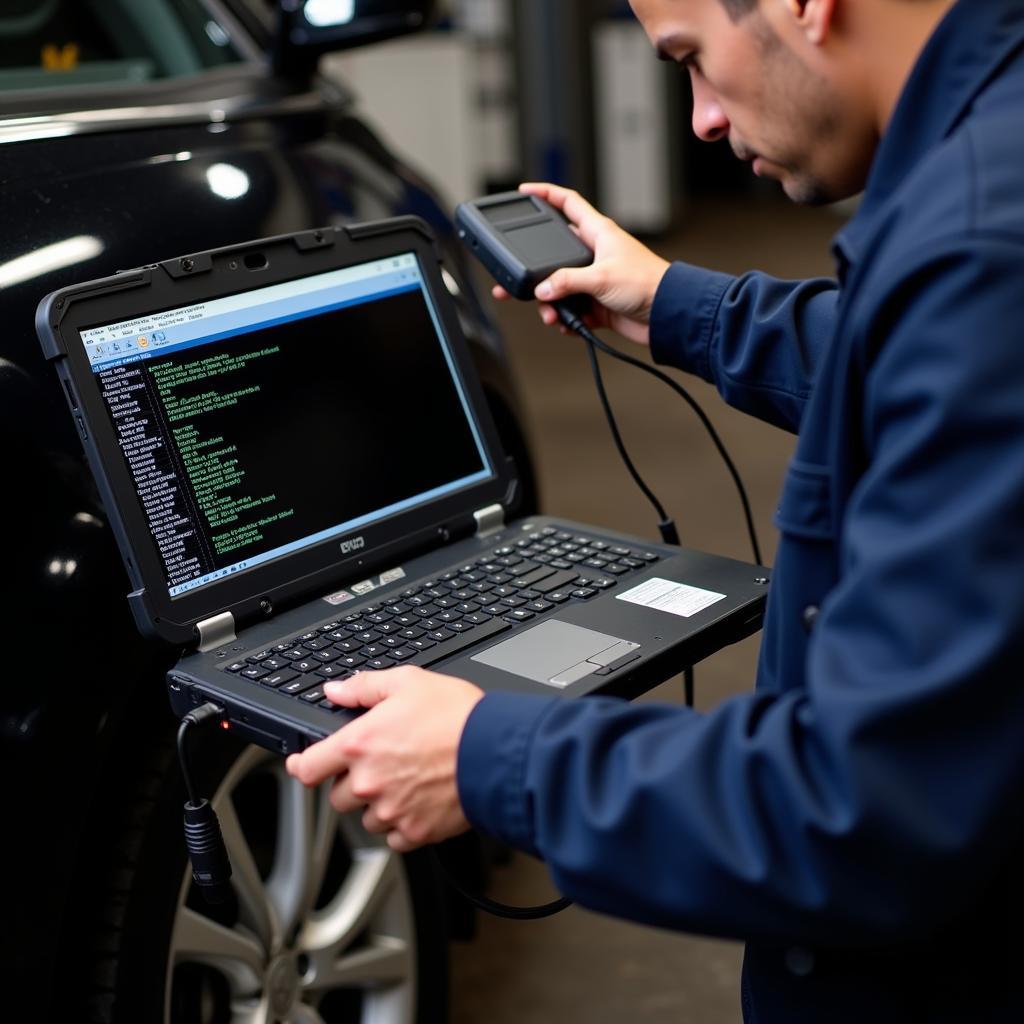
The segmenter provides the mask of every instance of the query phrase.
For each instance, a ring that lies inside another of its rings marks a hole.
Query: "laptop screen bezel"
[[[321,235],[329,244],[305,245],[308,233],[265,240],[189,257],[192,272],[181,273],[181,259],[147,269],[136,287],[117,277],[76,287],[58,329],[86,436],[83,440],[133,584],[132,607],[142,629],[178,643],[187,642],[197,623],[229,611],[239,625],[260,619],[276,607],[322,595],[337,587],[400,566],[402,559],[466,529],[474,511],[507,500],[513,480],[452,300],[443,281],[438,253],[425,228],[405,218],[392,224],[384,221],[365,237],[352,238],[346,229],[325,230]],[[171,598],[165,570],[79,333],[95,324],[119,322],[407,253],[414,254],[493,475],[458,491],[392,515],[357,530],[362,546],[356,553],[343,555],[339,541],[351,539],[349,534],[329,538],[272,561]],[[267,263],[256,272],[248,271],[243,253],[261,253]]]

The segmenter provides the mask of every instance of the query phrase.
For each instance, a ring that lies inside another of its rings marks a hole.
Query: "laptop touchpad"
[[[549,685],[564,687],[629,654],[640,646],[620,638],[557,620],[551,619],[473,656],[471,660]]]

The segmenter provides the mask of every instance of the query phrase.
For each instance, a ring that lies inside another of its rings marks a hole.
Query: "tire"
[[[192,883],[182,836],[183,791],[172,742],[164,744],[149,772],[143,772],[116,843],[119,860],[92,902],[99,916],[93,937],[91,996],[84,1019],[104,1024],[442,1024],[447,1020],[447,933],[437,880],[423,853],[402,857],[362,829],[357,816],[338,816],[327,803],[327,786],[310,793],[285,774],[281,758],[226,736],[206,736],[196,742],[195,772],[218,814],[233,867],[230,898],[220,906],[207,906]]]

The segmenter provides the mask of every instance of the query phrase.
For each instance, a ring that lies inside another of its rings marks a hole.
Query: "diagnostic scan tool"
[[[570,228],[567,221],[555,208],[539,197],[518,192],[508,192],[460,204],[455,211],[459,236],[496,280],[516,299],[532,300],[535,287],[559,268],[588,266],[593,260],[593,253]]]

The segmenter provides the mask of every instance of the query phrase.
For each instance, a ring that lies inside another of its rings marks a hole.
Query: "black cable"
[[[595,347],[589,338],[584,338],[587,344],[587,350],[598,393],[616,446],[627,469],[640,489],[654,508],[659,518],[659,528],[663,541],[668,544],[679,545],[679,536],[674,522],[667,514],[663,506],[637,470],[624,445],[605,387]]]
[[[184,826],[186,846],[192,866],[193,878],[208,903],[221,903],[227,898],[232,870],[217,818],[210,803],[205,799],[198,799],[190,769],[187,737],[192,728],[223,719],[223,709],[213,702],[209,702],[184,715],[177,734],[177,747],[180,766],[189,798],[184,807]]]
[[[760,547],[747,492],[737,469],[715,428],[697,401],[683,386],[656,368],[623,353],[605,343],[588,328],[579,314],[571,304],[561,302],[554,305],[564,326],[582,337],[590,345],[610,356],[653,376],[671,388],[684,399],[700,420],[726,466],[736,487],[742,506],[755,563],[759,565],[763,564]]]
[[[445,863],[437,846],[429,848],[440,872],[449,885],[464,898],[477,908],[492,915],[513,920],[537,920],[553,916],[572,906],[572,900],[562,897],[546,904],[527,907],[512,906],[492,900],[484,896],[468,892],[453,875]]]

